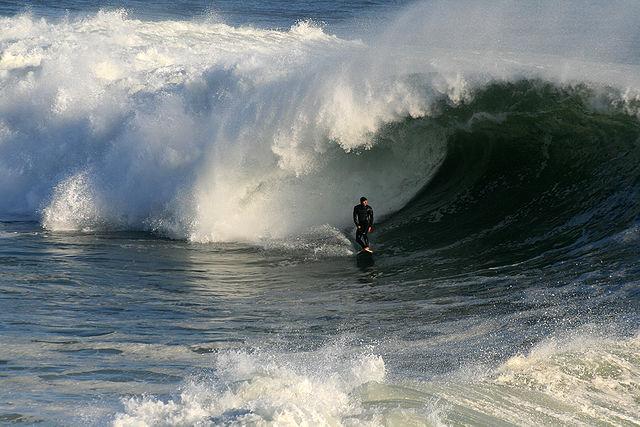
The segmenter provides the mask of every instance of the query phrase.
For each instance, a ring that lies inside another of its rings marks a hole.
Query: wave
[[[327,226],[336,231],[349,224],[349,210],[359,196],[366,193],[396,236],[380,235],[390,249],[408,241],[403,223],[441,221],[441,236],[419,231],[417,237],[442,245],[466,234],[478,234],[498,218],[514,221],[529,197],[543,199],[580,183],[580,170],[607,173],[595,164],[617,159],[613,152],[629,152],[634,159],[638,96],[634,65],[555,57],[554,53],[488,51],[480,56],[473,46],[441,46],[420,42],[442,23],[425,32],[419,18],[447,13],[438,2],[412,8],[371,41],[339,39],[311,22],[301,22],[286,31],[230,26],[216,20],[147,22],[128,18],[124,10],[53,22],[24,15],[0,18],[0,91],[0,214],[38,218],[48,230],[146,230],[174,238],[198,241],[277,241]],[[594,210],[597,203],[578,199],[563,212],[564,223]],[[615,177],[604,177],[606,186],[596,186],[598,177],[584,187],[604,195],[615,186]],[[562,223],[543,220],[537,225],[523,220],[520,227],[536,227],[535,236]],[[462,194],[485,202],[473,215],[459,216],[473,206]],[[622,174],[627,181],[636,173],[629,159]],[[619,231],[634,213],[633,209],[613,228]],[[559,176],[566,166],[576,173],[565,180]],[[456,19],[477,19],[478,9]],[[420,211],[402,210],[409,202]],[[603,130],[615,134],[611,142]]]
[[[605,336],[603,331],[591,331],[586,327],[581,330],[550,337],[540,342],[528,352],[513,356],[497,366],[480,374],[472,369],[444,381],[437,381],[422,389],[438,395],[441,420],[447,423],[475,424],[483,421],[494,423],[498,421],[542,425],[563,423],[576,424],[615,423],[636,423],[638,415],[634,402],[637,391],[638,366],[633,355],[638,348],[638,336]]]
[[[388,373],[383,358],[374,354],[349,355],[345,348],[331,346],[308,352],[292,353],[258,350],[253,352],[231,351],[218,354],[209,373],[194,376],[182,386],[181,391],[170,398],[151,396],[123,399],[124,410],[115,416],[113,425],[122,426],[143,424],[256,425],[374,425],[401,424],[456,425],[510,423],[543,425],[552,424],[637,423],[638,377],[640,373],[636,355],[640,345],[638,336],[606,336],[587,329],[547,338],[526,353],[515,355],[494,367],[472,366],[440,377],[422,381]]]
[[[116,415],[113,425],[118,426],[136,425],[142,423],[150,425],[161,424],[181,425],[186,424],[225,425],[299,425],[303,424],[328,425],[341,425],[344,415],[352,413],[354,420],[358,411],[358,404],[352,401],[350,393],[366,382],[383,380],[385,373],[384,361],[377,355],[363,355],[351,358],[333,354],[329,349],[323,351],[289,355],[266,352],[248,353],[234,351],[219,355],[216,360],[212,375],[193,378],[175,400],[162,401],[154,397],[132,398],[125,402],[125,412]]]
[[[350,204],[355,191],[380,191],[390,206],[399,206],[409,198],[397,190],[406,180],[427,180],[427,176],[406,174],[392,178],[366,170],[355,150],[366,150],[379,124],[407,114],[422,114],[419,100],[405,81],[359,81],[354,88],[352,70],[340,70],[347,57],[363,50],[362,43],[342,40],[305,21],[285,31],[236,28],[220,23],[171,22],[145,22],[128,19],[124,13],[103,12],[79,21],[51,23],[25,16],[2,19],[2,79],[3,102],[0,108],[2,196],[2,213],[41,216],[44,227],[54,230],[133,229],[153,230],[174,237],[201,241],[220,240],[256,240],[256,236],[278,237],[322,223],[335,223],[344,203]]]
[[[417,121],[435,121],[451,131],[447,139],[447,154],[440,168],[428,185],[406,206],[385,223],[381,239],[389,251],[411,252],[420,249],[427,241],[430,248],[440,248],[439,254],[458,259],[463,251],[468,262],[477,254],[490,258],[513,261],[581,249],[588,251],[608,239],[614,243],[617,234],[634,227],[640,215],[638,202],[640,169],[640,126],[637,103],[626,103],[618,92],[610,88],[595,88],[584,85],[558,86],[541,80],[523,80],[514,82],[495,83],[474,92],[470,101],[453,106],[444,103],[437,117]]]

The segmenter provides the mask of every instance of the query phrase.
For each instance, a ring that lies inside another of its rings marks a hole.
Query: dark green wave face
[[[420,262],[428,260],[439,273],[506,266],[527,261],[542,266],[581,257],[592,257],[596,251],[612,258],[636,256],[620,243],[640,215],[640,121],[629,111],[636,106],[623,103],[615,91],[604,88],[596,90],[581,86],[560,87],[546,82],[525,80],[513,83],[495,83],[475,92],[470,101],[454,106],[441,104],[436,118],[409,120],[391,127],[384,132],[392,134],[408,126],[419,129],[437,124],[449,130],[447,155],[436,175],[412,202],[387,220],[377,238],[387,253],[410,254]]]

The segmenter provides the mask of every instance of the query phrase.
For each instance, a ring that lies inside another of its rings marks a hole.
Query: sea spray
[[[401,209],[430,179],[445,156],[447,132],[435,127],[421,136],[421,147],[399,135],[380,139],[385,127],[402,120],[438,115],[434,105],[444,99],[454,104],[467,101],[474,89],[497,79],[540,76],[551,79],[590,79],[630,85],[632,73],[586,59],[559,60],[524,44],[515,52],[493,52],[480,56],[461,45],[454,56],[450,50],[464,39],[462,31],[448,38],[449,47],[434,32],[443,22],[417,23],[418,16],[442,16],[447,23],[454,12],[436,2],[427,7],[418,4],[369,41],[341,39],[313,23],[304,20],[286,31],[231,26],[219,21],[145,21],[129,18],[124,10],[49,21],[26,15],[0,18],[1,75],[0,132],[1,213],[40,218],[46,228],[150,230],[171,237],[202,241],[254,241],[267,238],[282,238],[322,224],[340,228],[349,223],[344,211],[361,193],[370,197],[381,215]],[[465,20],[490,13],[492,9],[465,8],[456,19]],[[519,7],[510,3],[506,17],[519,25]],[[500,38],[503,29],[485,32],[484,43]],[[76,183],[82,177],[85,191],[64,187]],[[92,205],[90,214],[75,207]],[[581,71],[589,60],[589,76]]]
[[[374,135],[385,122],[425,113],[426,99],[414,82],[403,77],[355,79],[355,74],[362,75],[363,44],[339,39],[304,21],[286,31],[259,30],[213,23],[136,21],[120,10],[71,21],[49,22],[25,16],[2,19],[3,72],[2,137],[3,211],[31,216],[42,212],[43,225],[54,230],[73,226],[110,229],[151,229],[167,235],[201,241],[246,240],[272,236],[281,237],[320,224],[344,225],[343,204],[349,204],[356,193],[379,191],[379,213],[390,212],[403,204],[424,184],[442,156],[434,146],[424,159],[416,159],[413,171],[390,170],[356,161],[374,142]],[[74,192],[73,203],[89,205],[100,198],[104,202],[88,216],[69,205],[69,194]],[[75,187],[76,177],[83,177],[86,196]],[[412,188],[401,188],[406,180],[412,181]],[[339,166],[330,163],[344,157]]]

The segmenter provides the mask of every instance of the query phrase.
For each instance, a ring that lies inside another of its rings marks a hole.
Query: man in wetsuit
[[[353,219],[357,228],[356,235],[356,241],[362,246],[363,250],[371,253],[372,251],[369,247],[368,234],[372,229],[374,218],[372,207],[368,205],[368,201],[366,197],[360,197],[360,204],[356,205],[353,210]]]

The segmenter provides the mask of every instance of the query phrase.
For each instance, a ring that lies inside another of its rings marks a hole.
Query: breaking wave
[[[478,366],[462,369],[445,377],[424,381],[402,377],[388,378],[383,358],[372,354],[348,355],[344,348],[329,346],[312,352],[280,353],[275,351],[227,352],[217,355],[210,372],[191,377],[175,396],[164,398],[151,396],[123,399],[124,410],[113,418],[114,426],[143,425],[384,425],[390,424],[445,425],[493,424],[506,422],[542,425],[557,424],[638,423],[637,400],[640,396],[640,389],[637,380],[640,374],[637,356],[639,345],[638,336],[625,337],[603,336],[601,332],[583,330],[547,338],[525,353],[514,356],[492,368]]]
[[[625,209],[626,214],[616,220],[610,232],[620,232],[637,212],[628,203],[637,191],[638,87],[634,65],[597,62],[594,58],[559,58],[558,52],[488,51],[480,56],[468,42],[452,51],[451,40],[464,40],[462,33],[447,37],[449,46],[443,47],[444,25],[452,11],[437,2],[413,7],[373,40],[351,40],[335,36],[311,22],[301,22],[285,31],[230,26],[217,20],[148,22],[129,18],[125,11],[103,12],[83,18],[47,20],[25,15],[0,18],[0,214],[36,218],[50,231],[145,230],[174,238],[201,241],[293,242],[290,237],[328,228],[328,237],[349,224],[349,209],[362,193],[370,197],[380,217],[391,218],[383,242],[407,241],[401,224],[419,219],[442,224],[439,235],[412,234],[443,245],[466,234],[486,233],[489,227],[520,233],[521,242],[539,238],[550,244],[599,216],[606,200],[617,202],[606,209]],[[451,215],[473,204],[486,201],[466,217]],[[457,18],[471,21],[483,14],[471,7],[473,13]],[[410,220],[400,211],[413,199],[412,206]],[[621,168],[616,175],[604,164],[613,161]],[[511,229],[499,221],[517,223]],[[419,24],[428,15],[428,25]]]

